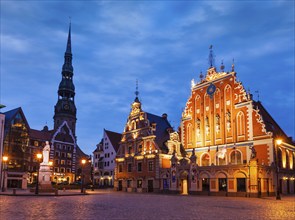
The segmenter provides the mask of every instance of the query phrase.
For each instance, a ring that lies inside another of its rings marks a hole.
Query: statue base
[[[41,162],[39,172],[39,191],[40,193],[45,192],[53,192],[55,191],[53,187],[52,186],[50,178],[51,174],[52,176],[52,171],[50,170],[50,166],[47,164],[42,164]]]

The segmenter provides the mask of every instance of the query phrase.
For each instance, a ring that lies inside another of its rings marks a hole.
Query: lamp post
[[[279,165],[278,150],[278,146],[281,145],[282,141],[283,140],[277,139],[275,142],[275,151],[276,167],[276,180],[277,178],[276,183],[277,181],[276,188],[276,200],[281,200],[280,191],[279,176]]]
[[[84,180],[83,167],[86,162],[85,158],[84,160],[83,158],[81,161],[82,166],[81,164],[81,193],[83,193],[83,188]]]
[[[40,161],[41,157],[42,159],[42,155],[43,154],[39,153],[35,156],[37,156],[37,160],[38,164],[37,169],[37,173],[36,188],[35,193],[36,195],[39,194],[39,175]]]
[[[5,192],[5,188],[6,174],[6,163],[8,160],[8,156],[3,156],[2,158],[3,164],[2,177],[3,179],[2,192]]]

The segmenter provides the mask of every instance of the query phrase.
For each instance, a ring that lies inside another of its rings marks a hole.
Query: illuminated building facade
[[[233,64],[230,72],[225,72],[223,64],[219,73],[211,63],[205,78],[201,73],[199,82],[192,81],[191,92],[182,115],[180,130],[181,141],[187,153],[186,157],[180,157],[173,161],[171,169],[175,170],[177,185],[175,191],[183,193],[214,195],[241,196],[262,196],[275,195],[277,185],[281,193],[295,193],[294,179],[295,149],[294,144],[273,119],[265,109],[260,101],[254,101],[251,94],[244,89],[242,83],[238,81]],[[277,145],[276,139],[284,140],[283,144]],[[213,57],[211,49],[209,59]]]
[[[173,154],[168,155],[169,150],[166,144],[172,134],[174,134],[171,126],[167,119],[167,115],[159,116],[144,112],[141,107],[141,103],[137,96],[131,106],[131,110],[126,123],[116,158],[115,179],[114,188],[119,191],[136,192],[155,192],[160,191],[164,187],[168,188],[169,184],[168,178],[165,182],[161,179],[160,169],[165,169],[170,167],[170,159]]]
[[[5,175],[4,188],[18,188],[27,189],[27,171],[29,167],[30,161],[29,136],[30,127],[21,108],[17,108],[3,113],[5,117],[4,133],[3,142],[3,152],[1,156],[7,156],[8,160],[5,165]]]
[[[119,147],[119,143],[122,135],[119,133],[114,132],[104,129],[103,136],[103,137],[99,144],[97,144],[97,148],[96,149],[93,153],[93,166],[94,184],[100,186],[105,187],[109,187],[114,185],[114,180],[115,160],[117,152]]]

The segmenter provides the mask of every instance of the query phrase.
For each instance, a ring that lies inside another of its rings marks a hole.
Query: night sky
[[[167,112],[169,121],[176,130],[180,124],[181,113],[190,94],[190,84],[192,79],[199,80],[200,72],[206,73],[208,66],[209,45],[213,45],[215,57],[215,65],[219,71],[222,60],[225,66],[225,71],[230,71],[233,59],[238,78],[246,89],[251,91],[255,100],[260,100],[264,106],[288,136],[295,137],[294,126],[294,18],[294,1],[52,1],[29,1],[1,0],[0,22],[1,50],[1,66],[0,103],[6,106],[2,113],[21,106],[31,128],[42,129],[47,123],[49,130],[53,128],[54,106],[58,100],[57,92],[60,81],[69,25],[71,16],[74,81],[76,89],[75,101],[77,109],[77,140],[80,147],[85,153],[90,154],[100,140],[104,129],[122,133],[130,110],[130,106],[135,97],[136,80],[138,80],[139,96],[144,111],[159,115]]]

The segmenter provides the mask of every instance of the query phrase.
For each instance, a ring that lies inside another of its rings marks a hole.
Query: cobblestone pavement
[[[88,195],[64,196],[12,196],[0,195],[0,216],[1,220],[12,219],[90,219],[128,220],[133,219],[139,220],[148,219],[178,220],[203,219],[276,219],[295,219],[295,196],[282,196],[282,200],[277,200],[273,197],[263,198],[218,197],[169,195],[157,194],[143,194],[116,192],[109,190],[95,190],[94,192],[90,191]]]

